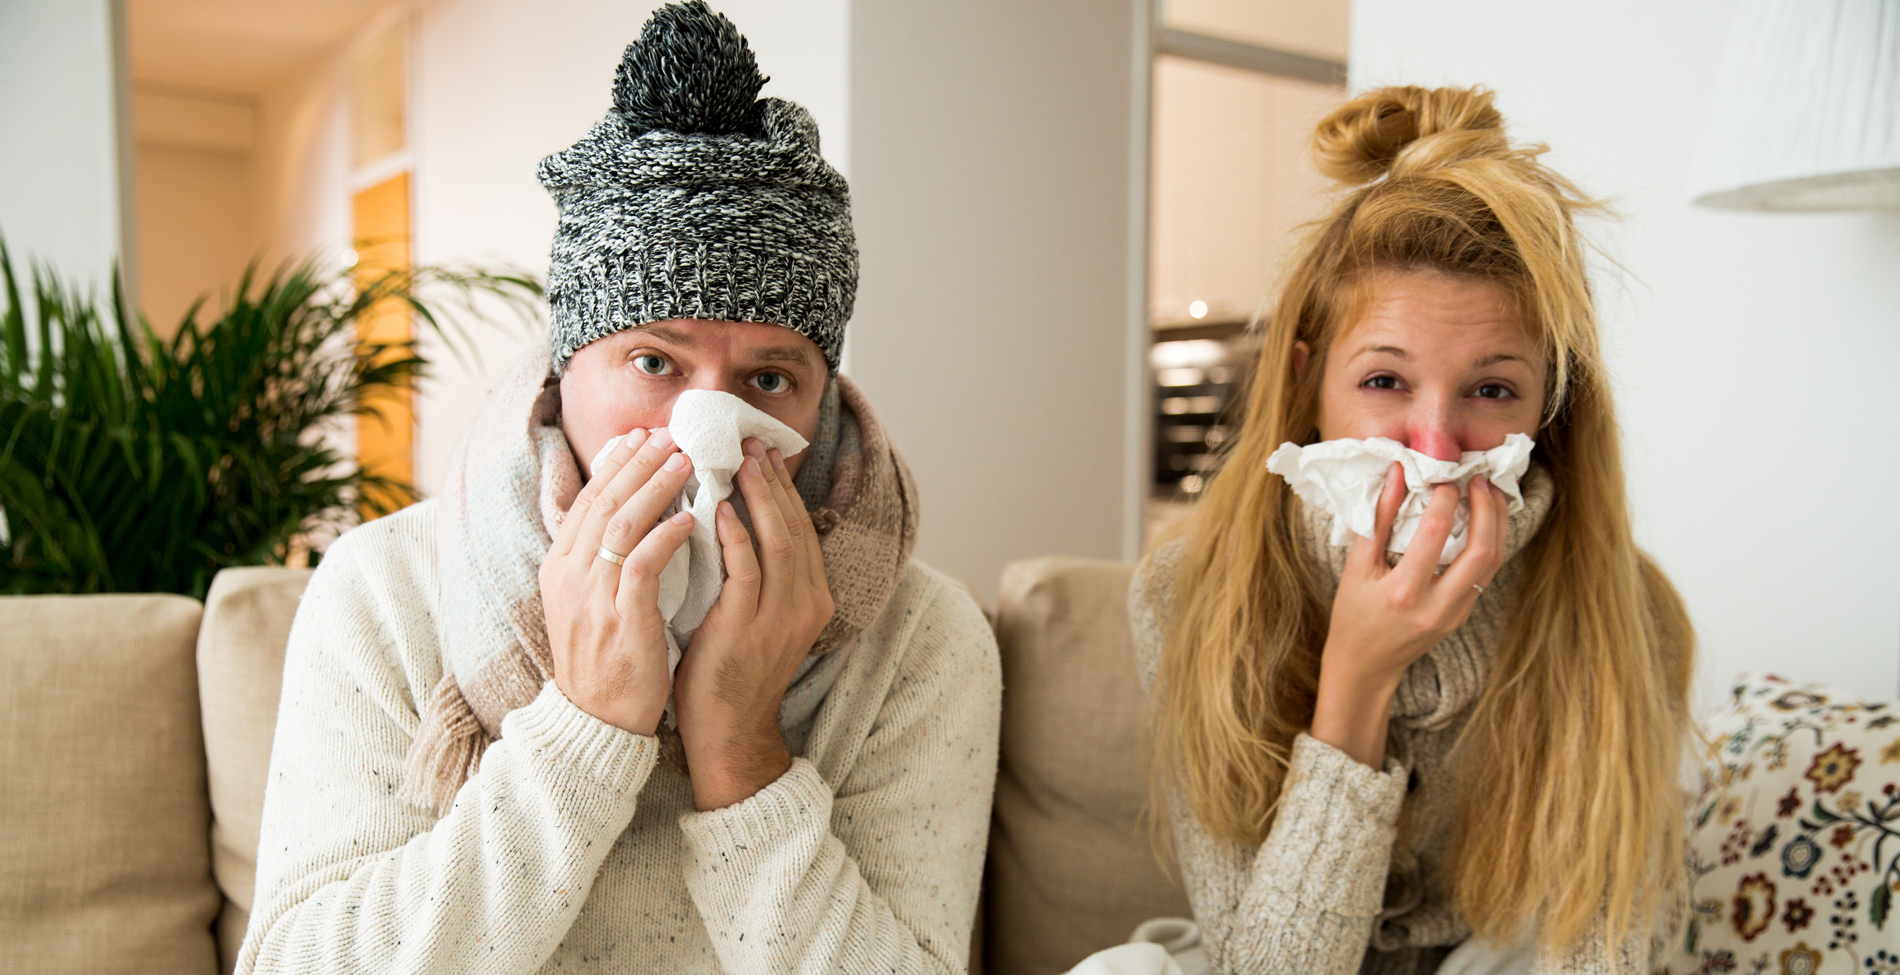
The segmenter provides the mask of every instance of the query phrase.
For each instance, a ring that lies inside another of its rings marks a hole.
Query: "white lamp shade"
[[[1720,76],[1709,123],[1691,179],[1692,198],[1700,205],[1729,209],[1799,211],[1900,208],[1900,0],[1747,0],[1741,5]]]

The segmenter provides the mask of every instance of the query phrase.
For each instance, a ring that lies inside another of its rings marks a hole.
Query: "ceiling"
[[[372,19],[406,4],[401,0],[127,0],[127,31],[132,75],[134,82],[256,96],[345,43]]]
[[[1278,50],[1312,56],[1344,63],[1348,56],[1348,38],[1350,22],[1350,0],[1163,0],[1163,17],[1167,26]]]

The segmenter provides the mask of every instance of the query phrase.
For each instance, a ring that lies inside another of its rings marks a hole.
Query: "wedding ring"
[[[1480,584],[1475,584],[1474,582],[1473,587],[1480,595],[1486,592],[1486,587]]]
[[[604,546],[600,546],[597,553],[598,557],[606,560],[616,565],[624,565],[626,557],[613,552]]]

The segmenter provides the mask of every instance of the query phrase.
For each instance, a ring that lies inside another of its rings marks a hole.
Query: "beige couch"
[[[287,632],[308,573],[284,569],[242,569],[219,574],[204,605],[173,596],[0,597],[0,972],[214,974],[230,970],[251,904],[256,845]],[[1042,558],[1007,568],[996,620],[1005,676],[1002,752],[976,962],[990,975],[1041,975],[1063,971],[1092,951],[1121,941],[1144,918],[1188,913],[1177,881],[1159,866],[1142,812],[1146,798],[1140,755],[1140,702],[1125,624],[1126,565]]]

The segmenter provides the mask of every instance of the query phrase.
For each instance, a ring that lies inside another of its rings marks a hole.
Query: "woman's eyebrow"
[[[1353,358],[1374,353],[1382,353],[1391,355],[1403,361],[1410,361],[1410,356],[1406,351],[1399,347],[1388,345],[1376,345],[1363,348],[1354,354]]]
[[[1520,355],[1505,353],[1497,353],[1482,358],[1473,363],[1473,368],[1483,368],[1503,362],[1512,361],[1529,366],[1530,362]]]

